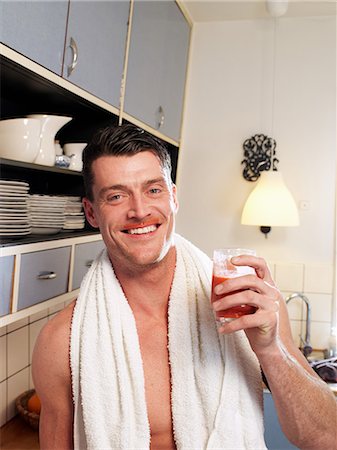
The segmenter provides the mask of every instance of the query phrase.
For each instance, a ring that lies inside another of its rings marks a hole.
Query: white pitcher
[[[67,123],[72,120],[72,117],[42,114],[31,114],[31,115],[26,116],[30,118],[39,119],[41,123],[40,142],[40,146],[39,151],[34,163],[49,166],[54,166],[56,158],[54,140],[55,142],[55,136],[60,129]]]

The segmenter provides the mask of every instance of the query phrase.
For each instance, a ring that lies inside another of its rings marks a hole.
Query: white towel
[[[259,364],[243,332],[238,332],[226,337],[218,335],[216,324],[210,304],[211,261],[205,254],[180,236],[175,235],[177,254],[176,268],[169,301],[169,353],[172,383],[172,409],[174,436],[178,450],[225,449],[231,450],[248,449],[256,450],[266,449],[263,436],[262,387]],[[113,450],[150,449],[150,429],[147,416],[143,367],[135,320],[131,309],[115,275],[106,251],[95,261],[82,283],[80,294],[75,307],[72,323],[70,356],[74,405],[74,449]]]

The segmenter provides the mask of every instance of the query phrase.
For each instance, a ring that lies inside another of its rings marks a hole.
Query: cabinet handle
[[[73,57],[72,59],[72,63],[67,67],[67,76],[69,77],[72,73],[76,66],[78,61],[78,50],[77,45],[74,39],[71,36],[69,47],[71,48]]]
[[[158,118],[157,129],[161,129],[164,124],[165,116],[164,111],[162,107],[163,106],[159,106],[158,111]]]
[[[57,276],[58,275],[54,272],[41,272],[37,277],[37,279],[42,280],[48,280],[55,279]]]
[[[89,268],[92,266],[93,262],[93,260],[88,260],[87,262],[86,260],[85,266]]]

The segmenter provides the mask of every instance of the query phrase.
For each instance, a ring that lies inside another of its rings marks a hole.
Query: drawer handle
[[[37,277],[37,279],[42,280],[48,280],[55,279],[57,276],[58,275],[54,272],[41,272]]]
[[[88,260],[87,262],[86,260],[85,266],[89,268],[92,266],[94,260]]]
[[[71,48],[73,57],[72,62],[67,68],[67,76],[69,77],[72,73],[76,66],[78,61],[78,50],[77,45],[74,39],[71,36],[69,47]]]

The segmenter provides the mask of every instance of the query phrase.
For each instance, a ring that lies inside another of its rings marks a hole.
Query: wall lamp
[[[267,236],[273,226],[299,226],[299,218],[297,206],[289,190],[285,184],[281,172],[277,171],[276,165],[279,161],[275,156],[276,141],[273,139],[262,134],[258,134],[246,140],[243,145],[245,159],[241,162],[244,164],[243,177],[247,180],[252,182],[258,180],[257,184],[248,197],[244,206],[241,218],[241,224],[248,225],[260,226],[261,232]]]

